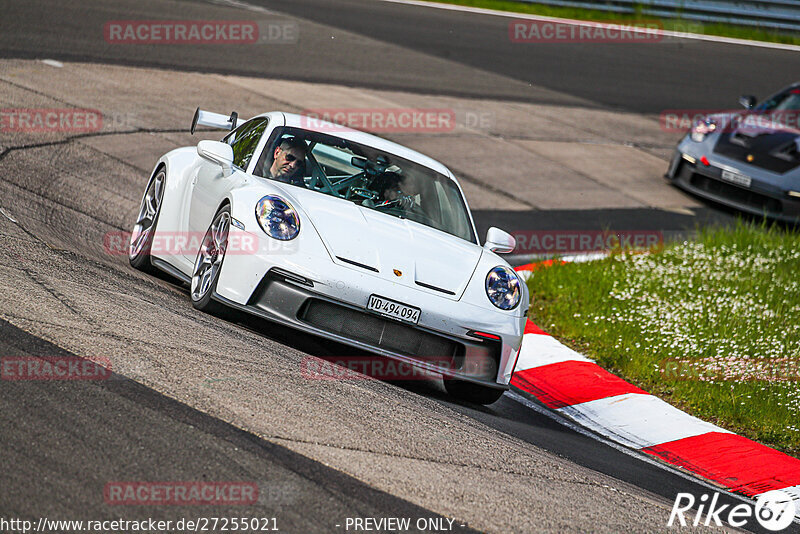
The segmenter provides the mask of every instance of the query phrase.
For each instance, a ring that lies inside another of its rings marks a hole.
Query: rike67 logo
[[[720,493],[715,493],[711,496],[703,494],[698,501],[691,493],[678,493],[666,526],[671,527],[676,523],[682,526],[709,526],[713,525],[721,527],[727,525],[737,528],[745,527],[754,520],[764,529],[775,532],[783,531],[791,525],[799,511],[790,493],[780,490],[773,490],[757,496],[755,504],[741,503],[734,506],[727,504],[719,504]],[[696,513],[693,520],[689,516],[696,504],[698,504]]]

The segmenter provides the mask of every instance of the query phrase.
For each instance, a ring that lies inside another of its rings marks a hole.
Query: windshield
[[[759,109],[766,111],[793,111],[800,110],[800,89],[794,89],[780,94],[762,103]]]
[[[274,133],[254,171],[256,175],[348,200],[363,207],[396,217],[411,220],[472,242],[476,242],[466,205],[459,189],[453,180],[429,168],[391,154],[382,152],[372,147],[356,143],[333,136],[294,128],[281,128]]]

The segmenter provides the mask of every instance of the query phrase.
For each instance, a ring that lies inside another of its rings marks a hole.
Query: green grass
[[[800,35],[792,33],[754,27],[725,24],[712,24],[686,20],[661,18],[639,13],[623,14],[594,10],[551,6],[506,0],[429,0],[436,2],[529,14],[592,21],[628,21],[645,20],[650,21],[657,20],[661,22],[665,30],[693,33],[788,44],[800,45]]]
[[[536,271],[528,283],[532,293],[531,320],[571,347],[595,359],[600,365],[691,414],[795,456],[800,456],[800,233],[740,221],[734,228],[701,230],[696,241],[672,244],[649,254],[616,253],[600,261],[557,265]]]

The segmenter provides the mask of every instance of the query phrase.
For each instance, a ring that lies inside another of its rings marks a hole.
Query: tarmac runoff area
[[[697,204],[660,180],[676,135],[661,132],[656,118],[571,107],[534,106],[213,75],[66,63],[61,68],[36,61],[0,61],[0,83],[6,109],[88,108],[103,114],[103,129],[80,137],[68,132],[2,132],[0,187],[0,281],[0,319],[77,355],[108,357],[115,372],[170,398],[417,506],[487,532],[563,532],[590,525],[593,532],[665,532],[672,502],[627,483],[580,466],[463,415],[440,399],[435,386],[401,387],[376,380],[314,381],[301,377],[301,359],[322,350],[318,341],[278,328],[229,323],[193,310],[185,291],[171,283],[132,271],[124,256],[107,254],[102,247],[105,233],[129,229],[155,158],[173,148],[220,136],[218,132],[191,137],[187,131],[194,107],[227,113],[235,109],[243,118],[263,111],[342,107],[377,108],[389,107],[453,109],[457,118],[473,112],[492,119],[490,123],[458,124],[452,132],[382,134],[443,161],[460,176],[472,209],[523,211],[534,209],[599,209],[625,206],[685,210]],[[51,506],[63,511],[70,504],[53,498],[41,477],[32,477],[27,489],[39,513]],[[74,491],[76,509],[99,510],[91,491]],[[60,489],[83,484],[82,475],[66,470],[55,475]],[[158,481],[160,472],[143,463],[133,476]],[[21,472],[35,460],[35,450],[16,459]],[[139,434],[138,419],[130,419],[125,426],[132,437]],[[102,421],[83,418],[87,432]],[[26,507],[23,500],[14,500],[14,509]],[[126,472],[108,474],[125,480]]]
[[[353,116],[366,109],[373,117],[363,121],[389,131],[377,133],[440,160],[458,176],[472,210],[573,210],[647,208],[682,211],[700,207],[698,201],[664,184],[662,177],[680,133],[662,131],[658,117],[601,110],[573,98],[574,106],[539,105],[360,89],[341,86],[89,64],[65,64],[61,69],[38,61],[5,60],[0,63],[5,108],[76,108],[98,111],[101,115],[101,133],[134,132],[80,140],[80,144],[102,151],[148,173],[157,155],[174,147],[195,144],[199,138],[178,134],[187,129],[195,107],[222,113],[238,112],[244,118],[266,111],[281,110],[290,112],[315,111],[322,116]],[[390,109],[411,111],[429,118],[433,114],[445,114],[448,122],[429,128],[412,121],[412,132],[394,130]],[[67,138],[71,133],[30,133],[3,131],[0,149]],[[92,130],[93,118],[78,117],[87,127],[83,131]],[[135,133],[138,128],[155,133]],[[220,138],[216,131],[207,138]]]

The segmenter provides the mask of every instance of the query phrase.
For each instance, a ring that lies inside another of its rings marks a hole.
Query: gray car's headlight
[[[486,293],[490,301],[497,307],[504,310],[510,310],[515,308],[519,303],[522,293],[519,279],[513,270],[503,266],[497,266],[490,271],[487,275],[485,285]]]
[[[689,134],[693,142],[702,142],[708,134],[712,133],[716,130],[717,124],[713,119],[707,118],[696,120]]]
[[[279,240],[290,240],[294,238],[298,235],[300,228],[300,222],[297,214],[293,207],[286,201],[277,196],[271,195],[267,195],[259,200],[255,209],[256,217],[263,230],[270,236]]]

